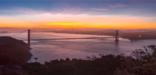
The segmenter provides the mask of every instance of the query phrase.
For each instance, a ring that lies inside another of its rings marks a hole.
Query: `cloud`
[[[17,15],[33,13],[41,13],[45,12],[54,13],[59,13],[76,14],[84,14],[82,13],[101,15],[125,15],[142,16],[156,16],[156,0],[0,0],[0,15]]]

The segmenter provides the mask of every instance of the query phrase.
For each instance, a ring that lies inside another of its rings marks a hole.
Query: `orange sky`
[[[5,27],[22,28],[65,28],[63,29],[70,28],[97,28],[114,29],[156,29],[156,22],[151,19],[153,18],[149,17],[138,17],[134,16],[118,15],[97,15],[79,14],[76,15],[72,14],[56,14],[45,13],[41,14],[32,14],[28,15],[10,16],[0,16],[0,27]]]

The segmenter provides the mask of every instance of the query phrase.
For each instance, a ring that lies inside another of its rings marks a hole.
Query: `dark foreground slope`
[[[74,59],[68,59],[55,60],[48,62],[44,63],[46,64],[41,64],[37,62],[32,63],[28,63],[28,64],[24,66],[24,69],[31,75],[156,75],[156,47],[152,45],[150,46],[149,46],[144,49],[139,49],[133,52],[132,55],[137,59],[135,59],[131,57],[120,56],[116,56],[110,55],[102,56],[99,58],[94,57],[92,58],[88,58],[88,60]],[[151,51],[153,52],[151,55]]]

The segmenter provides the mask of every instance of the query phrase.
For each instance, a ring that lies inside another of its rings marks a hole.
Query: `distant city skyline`
[[[0,0],[0,27],[4,27],[23,28],[72,28],[95,28],[116,29],[156,29],[156,0]]]

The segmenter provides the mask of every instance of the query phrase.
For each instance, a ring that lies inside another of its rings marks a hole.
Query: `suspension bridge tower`
[[[117,43],[118,45],[119,41],[119,30],[116,30],[115,33],[115,43]]]
[[[31,48],[31,30],[29,28],[28,31],[26,32],[28,32],[27,36],[28,40],[27,38],[29,48]]]

